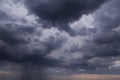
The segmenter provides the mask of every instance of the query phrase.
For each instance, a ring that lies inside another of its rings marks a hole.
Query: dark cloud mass
[[[118,12],[119,12],[119,6],[118,8],[120,1],[115,0],[117,1],[114,2],[114,1],[109,2],[107,6],[106,5],[102,7],[108,9],[108,11],[104,11],[104,9],[102,9],[98,10],[96,16],[95,14],[95,19],[99,20],[97,21],[96,22],[99,27],[98,26],[98,30],[95,36],[94,35],[94,39],[92,43],[93,43],[93,47],[92,45],[90,45],[92,49],[91,49],[93,53],[97,56],[116,56],[120,55],[119,47],[120,49],[119,43],[120,39],[118,38],[120,37],[119,30],[120,20],[120,16]]]
[[[26,0],[26,3],[30,12],[36,14],[41,20],[46,21],[49,23],[47,24],[51,23],[53,25],[58,25],[56,26],[60,28],[61,29],[66,30],[70,27],[68,27],[68,23],[79,19],[80,16],[81,18],[82,14],[88,14],[92,12],[98,8],[105,0],[99,0],[101,1],[95,0],[90,0],[92,1],[86,0],[56,0],[58,1],[54,0]]]
[[[119,12],[120,8],[120,0],[19,0],[21,1],[13,0],[0,0],[0,62],[8,61],[17,64],[22,65],[22,72],[23,80],[30,80],[31,73],[35,75],[40,73],[40,78],[44,80],[49,80],[43,78],[42,75],[46,76],[50,73],[52,75],[57,73],[70,74],[78,73],[111,74],[120,74],[120,36],[120,16]],[[24,74],[28,74],[26,78]],[[32,80],[38,80],[33,78]]]

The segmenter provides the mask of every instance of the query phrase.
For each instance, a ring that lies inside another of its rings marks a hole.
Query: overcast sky
[[[90,74],[97,74],[116,75],[120,74],[120,0],[0,0],[0,62],[4,61],[13,62],[17,64],[25,64],[29,63],[31,64],[38,65],[45,68],[39,71],[44,72],[52,74],[56,73],[75,74],[88,74],[88,77],[91,76]],[[2,70],[4,66],[3,64]],[[93,75],[95,77],[97,75]]]

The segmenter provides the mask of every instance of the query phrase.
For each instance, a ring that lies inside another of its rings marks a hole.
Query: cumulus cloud
[[[102,6],[101,9],[97,10],[94,14],[95,18],[96,21],[95,26],[97,26],[97,31],[93,37],[93,39],[90,44],[89,46],[91,46],[91,49],[88,50],[92,51],[90,52],[97,56],[115,56],[119,55],[119,33],[114,29],[119,28],[119,22],[120,18],[119,17],[120,15],[118,14],[119,6],[118,8],[119,4],[118,6],[119,1],[115,0],[117,1],[111,1],[107,4]]]
[[[96,0],[88,1],[90,0],[57,0],[59,1],[53,0],[33,0],[35,1],[31,0],[26,0],[26,4],[30,12],[38,16],[40,20],[40,22],[45,22],[45,24],[52,25],[57,25],[54,27],[58,27],[59,29],[66,30],[68,31],[70,27],[68,25],[69,22],[72,22],[78,19],[84,14],[88,14],[92,12],[98,8],[105,0],[98,1]],[[48,27],[47,25],[46,27]]]
[[[118,17],[120,16],[118,12],[119,10],[119,3],[118,5],[119,1],[117,0],[115,1],[110,1],[102,6],[96,11],[92,14],[93,18],[95,21],[93,25],[96,31],[91,35],[92,37],[92,39],[87,41],[86,43],[83,47],[85,55],[89,57],[88,61],[88,65],[86,66],[89,66],[90,69],[90,66],[93,66],[94,69],[99,65],[99,67],[101,66],[103,68],[108,67],[113,64],[111,63],[117,60],[115,59],[118,59],[120,54],[119,49],[120,45],[119,47],[119,32],[118,34],[119,28],[120,23],[119,25],[120,18]],[[91,62],[91,58],[93,61],[92,64]],[[102,62],[97,62],[95,61],[100,61]],[[96,59],[100,59],[101,60],[96,60]],[[95,63],[93,64],[93,62],[96,62],[97,63]],[[107,58],[108,60],[104,59]],[[98,63],[100,64],[96,64]]]
[[[104,3],[105,0],[97,1],[99,0],[90,0],[92,1],[86,0],[57,0],[59,1],[51,0],[19,0],[21,1],[12,0],[6,1],[8,0],[1,0],[0,3],[0,38],[0,60],[5,60],[19,62],[30,62],[39,63],[40,65],[44,65],[64,68],[80,70],[81,71],[86,71],[91,72],[88,70],[92,70],[96,72],[101,70],[110,69],[110,66],[114,68],[116,66],[120,64],[115,62],[119,57],[120,49],[119,43],[120,37],[119,39],[120,33],[119,35],[120,27],[120,22],[119,5],[120,1],[119,0],[111,1],[113,0],[106,2],[108,3]],[[65,31],[70,29],[70,32]],[[73,35],[69,34],[74,34],[74,37]],[[114,61],[115,63],[113,64]]]

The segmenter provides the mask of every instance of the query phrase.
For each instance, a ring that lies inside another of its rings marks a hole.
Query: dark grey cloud
[[[118,0],[114,0],[116,1],[111,1],[107,3],[102,6],[100,6],[102,7],[93,13],[93,14],[95,21],[94,25],[96,26],[96,31],[92,33],[93,35],[92,34],[92,39],[90,40],[91,39],[86,40],[86,41],[85,45],[82,46],[82,50],[85,55],[83,56],[86,58],[82,60],[85,61],[86,61],[87,65],[84,66],[88,68],[86,69],[92,69],[90,70],[94,69],[96,70],[95,73],[99,68],[99,70],[104,69],[108,70],[109,72],[108,67],[110,66],[117,60],[120,54],[119,38],[120,36],[119,32],[120,30],[120,20],[119,9],[119,5],[120,1]],[[93,61],[91,64],[91,60]],[[114,71],[114,69],[111,70]],[[78,64],[77,62],[76,64]],[[99,61],[101,62],[98,62]],[[104,71],[103,72],[104,74]]]
[[[50,63],[52,64],[49,58],[48,61],[46,57],[46,60],[44,57],[48,54],[53,50],[58,48],[61,47],[66,40],[61,37],[58,37],[58,38],[51,35],[52,36],[47,37],[47,39],[43,41],[41,41],[38,39],[34,39],[34,37],[40,37],[42,35],[40,31],[39,34],[40,32],[39,36],[37,32],[36,33],[36,28],[34,27],[22,25],[13,24],[14,23],[10,24],[5,24],[1,25],[0,32],[0,43],[1,41],[0,48],[1,55],[0,58],[2,60],[8,60],[18,62],[33,62],[42,64],[46,64],[46,65]],[[31,48],[31,50],[29,49]],[[53,60],[52,62],[54,62]],[[10,27],[12,28],[9,28]],[[30,48],[29,47],[30,45]],[[45,48],[42,48],[43,47]]]
[[[6,20],[10,19],[9,18],[9,16],[4,12],[0,12],[0,19],[1,21]]]
[[[91,52],[92,52],[97,56],[115,56],[120,55],[119,52],[119,47],[120,49],[119,42],[120,41],[119,38],[120,36],[119,31],[115,31],[119,28],[120,22],[120,16],[118,10],[119,10],[119,6],[118,8],[120,2],[117,0],[116,1],[112,1],[107,4],[107,7],[106,5],[102,7],[105,9],[101,9],[96,12],[95,19],[99,20],[97,21],[96,22],[98,27],[97,30],[96,35],[94,35],[93,40],[94,41],[90,42],[94,44],[90,45],[91,46],[91,50],[90,48]],[[109,11],[104,11],[107,9]]]
[[[119,45],[120,37],[119,39],[120,35],[119,33],[120,29],[120,22],[119,5],[120,1],[118,0],[110,1],[106,3],[103,2],[106,0],[90,0],[92,1],[86,0],[57,0],[59,1],[53,0],[26,0],[25,4],[23,4],[22,0],[19,3],[15,0],[10,0],[6,2],[8,0],[2,0],[4,4],[0,6],[0,12],[1,16],[0,17],[0,61],[4,61],[5,60],[20,63],[24,63],[26,68],[24,69],[29,68],[29,64],[31,66],[39,64],[39,67],[51,67],[53,68],[58,67],[66,69],[81,72],[92,73],[99,73],[100,70],[105,70],[101,73],[107,73],[105,72],[111,65],[112,67],[116,66],[115,60],[119,60],[120,54],[120,43]],[[21,13],[17,12],[16,5],[19,9]],[[37,20],[36,16],[40,17],[38,22],[35,20]],[[68,25],[70,24],[74,24],[75,21],[75,25]],[[12,11],[9,13],[10,9]],[[66,32],[68,30],[71,32]],[[112,71],[115,71],[112,69],[111,67]],[[43,70],[39,71],[42,72]],[[104,3],[103,5],[101,4]]]
[[[92,12],[98,8],[105,0],[99,0],[101,1],[95,0],[90,1],[88,0],[57,0],[59,1],[53,0],[26,0],[26,5],[31,13],[36,14],[41,20],[41,22],[45,22],[45,24],[49,24],[49,25],[51,24],[63,30],[70,30],[68,24],[70,22],[72,22],[79,19],[79,17],[80,17],[84,14],[88,14]]]
[[[107,72],[106,69],[108,72],[112,74],[112,70],[114,73],[114,69],[112,68],[113,69],[108,69],[109,67],[110,66],[119,58],[120,54],[119,38],[120,36],[119,32],[120,30],[120,22],[119,5],[120,1],[118,0],[114,0],[116,1],[110,1],[99,8],[99,9],[92,13],[94,20],[95,20],[93,26],[96,26],[91,28],[89,25],[87,29],[85,25],[86,31],[84,32],[88,34],[86,35],[81,35],[85,37],[89,37],[88,39],[84,39],[85,42],[86,43],[81,46],[83,47],[80,47],[72,45],[73,46],[69,49],[65,50],[66,51],[61,58],[62,59],[64,60],[66,58],[65,55],[70,58],[70,59],[73,59],[73,62],[71,60],[69,63],[69,61],[65,63],[64,61],[62,65],[63,66],[71,69],[84,69],[84,70],[89,72],[89,70],[93,71],[93,72],[97,73],[97,71],[101,73],[105,73]],[[80,57],[75,60],[73,58],[75,57],[75,55],[78,56],[80,55],[83,54],[81,59]],[[79,28],[80,26],[80,30],[77,29],[76,31],[81,31],[82,29],[80,23],[78,26]],[[72,58],[68,56],[70,56],[71,55],[70,51],[71,52],[73,53]],[[74,36],[74,41],[75,43],[77,39],[76,40]],[[77,21],[76,21],[77,24],[81,22]],[[78,51],[79,54],[74,54]],[[90,27],[92,30],[89,32]],[[103,72],[99,71],[101,70],[104,70]],[[82,39],[80,38],[79,38],[79,41]],[[111,70],[111,72],[109,72],[109,70]],[[79,42],[77,42],[77,43],[81,43]],[[70,47],[70,44],[69,45]],[[66,64],[68,65],[65,65]]]

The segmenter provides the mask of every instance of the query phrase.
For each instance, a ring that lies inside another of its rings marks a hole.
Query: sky
[[[5,77],[11,77],[12,80],[14,76],[17,76],[15,80],[19,77],[22,78],[17,80],[59,80],[80,80],[78,79],[85,80],[119,80],[120,70],[120,16],[119,12],[120,8],[120,0],[0,0],[0,76]],[[34,76],[37,76],[36,79]]]

